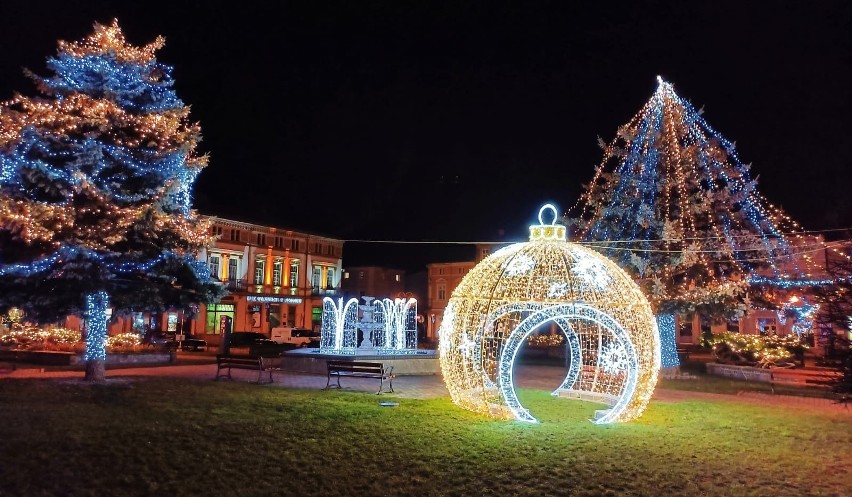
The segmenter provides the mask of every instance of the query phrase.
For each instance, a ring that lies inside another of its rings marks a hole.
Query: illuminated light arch
[[[659,332],[649,303],[633,280],[615,264],[594,251],[566,241],[565,226],[555,225],[555,208],[547,204],[539,213],[540,224],[530,227],[530,241],[507,246],[482,261],[468,273],[453,293],[446,309],[439,333],[439,356],[444,379],[454,403],[466,409],[500,418],[532,422],[537,420],[518,402],[512,379],[514,361],[521,346],[530,334],[545,324],[554,323],[567,338],[572,360],[565,378],[553,395],[603,402],[610,408],[598,411],[592,421],[598,424],[629,421],[640,416],[650,400],[660,367],[660,345]],[[554,221],[545,226],[540,217],[547,208],[554,212]]]

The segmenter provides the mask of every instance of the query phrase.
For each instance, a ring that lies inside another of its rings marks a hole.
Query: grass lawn
[[[0,496],[112,496],[135,495],[191,496],[352,495],[466,495],[529,496],[558,495],[753,495],[757,496],[852,495],[852,415],[822,414],[724,402],[695,401],[671,404],[657,402],[635,423],[597,427],[587,421],[598,405],[553,398],[543,391],[520,390],[521,400],[543,423],[535,425],[489,420],[454,407],[448,399],[422,400],[398,399],[399,407],[379,407],[377,402],[394,399],[364,392],[293,390],[239,383],[154,378],[111,381],[105,385],[87,385],[75,380],[0,380]]]

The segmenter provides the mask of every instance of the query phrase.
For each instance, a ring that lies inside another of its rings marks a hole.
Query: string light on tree
[[[569,212],[570,222],[576,225],[579,238],[592,243],[630,272],[639,282],[660,318],[663,342],[663,365],[678,365],[673,322],[674,313],[696,313],[713,318],[741,317],[746,310],[747,295],[760,293],[764,301],[772,294],[761,291],[759,285],[791,287],[821,282],[807,276],[819,269],[810,254],[810,249],[824,247],[817,238],[807,236],[790,218],[759,195],[749,165],[740,161],[734,144],[712,128],[693,106],[677,94],[671,84],[658,77],[658,86],[651,98],[629,122],[618,129],[617,136],[609,143],[599,140],[605,155],[578,202]]]
[[[0,233],[7,242],[0,249],[0,311],[13,305],[24,309],[32,320],[51,323],[71,314],[85,316],[88,331],[86,343],[87,379],[102,381],[106,331],[105,309],[161,311],[168,307],[180,308],[217,300],[225,289],[211,279],[207,265],[194,257],[211,240],[209,224],[191,210],[191,193],[196,177],[208,161],[194,152],[200,138],[200,126],[188,121],[189,111],[173,90],[172,67],[157,62],[155,54],[165,41],[160,37],[142,48],[129,45],[116,21],[107,26],[95,24],[93,34],[80,42],[60,42],[58,53],[47,60],[48,77],[28,72],[42,94],[38,99],[21,95],[0,104]]]

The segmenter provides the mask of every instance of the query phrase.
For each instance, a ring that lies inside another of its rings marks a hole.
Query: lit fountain
[[[325,361],[329,359],[381,362],[386,366],[393,365],[395,374],[438,374],[439,367],[435,351],[417,349],[417,303],[415,299],[377,299],[365,296],[361,305],[355,297],[345,302],[342,298],[336,301],[328,297],[323,300],[323,307],[320,348],[294,350],[286,354],[291,369],[295,371],[325,374]]]

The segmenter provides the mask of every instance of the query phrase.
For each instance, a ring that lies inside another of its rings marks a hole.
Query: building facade
[[[485,244],[476,244],[475,261],[435,263],[427,264],[427,310],[425,318],[426,322],[426,338],[430,341],[436,341],[438,329],[440,328],[446,306],[453,291],[459,284],[466,274],[478,263],[499,247]]]
[[[268,335],[275,326],[288,326],[319,330],[322,316],[322,299],[327,296],[334,297],[339,296],[341,283],[343,242],[336,239],[284,229],[213,217],[212,228],[216,240],[212,247],[199,254],[199,258],[207,262],[213,275],[227,286],[228,294],[218,303],[201,306],[192,330],[193,334],[215,345],[227,328],[233,331],[257,331]]]
[[[339,295],[341,282],[343,242],[332,238],[216,217],[210,217],[212,233],[216,238],[212,246],[198,254],[198,258],[208,264],[213,277],[225,285],[229,292],[219,302],[201,306],[193,313],[171,308],[162,313],[142,312],[132,314],[128,317],[111,320],[109,334],[133,332],[143,334],[154,332],[172,333],[202,338],[212,345],[218,345],[226,329],[233,331],[254,331],[268,335],[275,326],[289,326],[319,330],[322,316],[322,299],[327,296],[335,297]],[[82,329],[80,319],[71,315],[66,321],[67,328]]]

